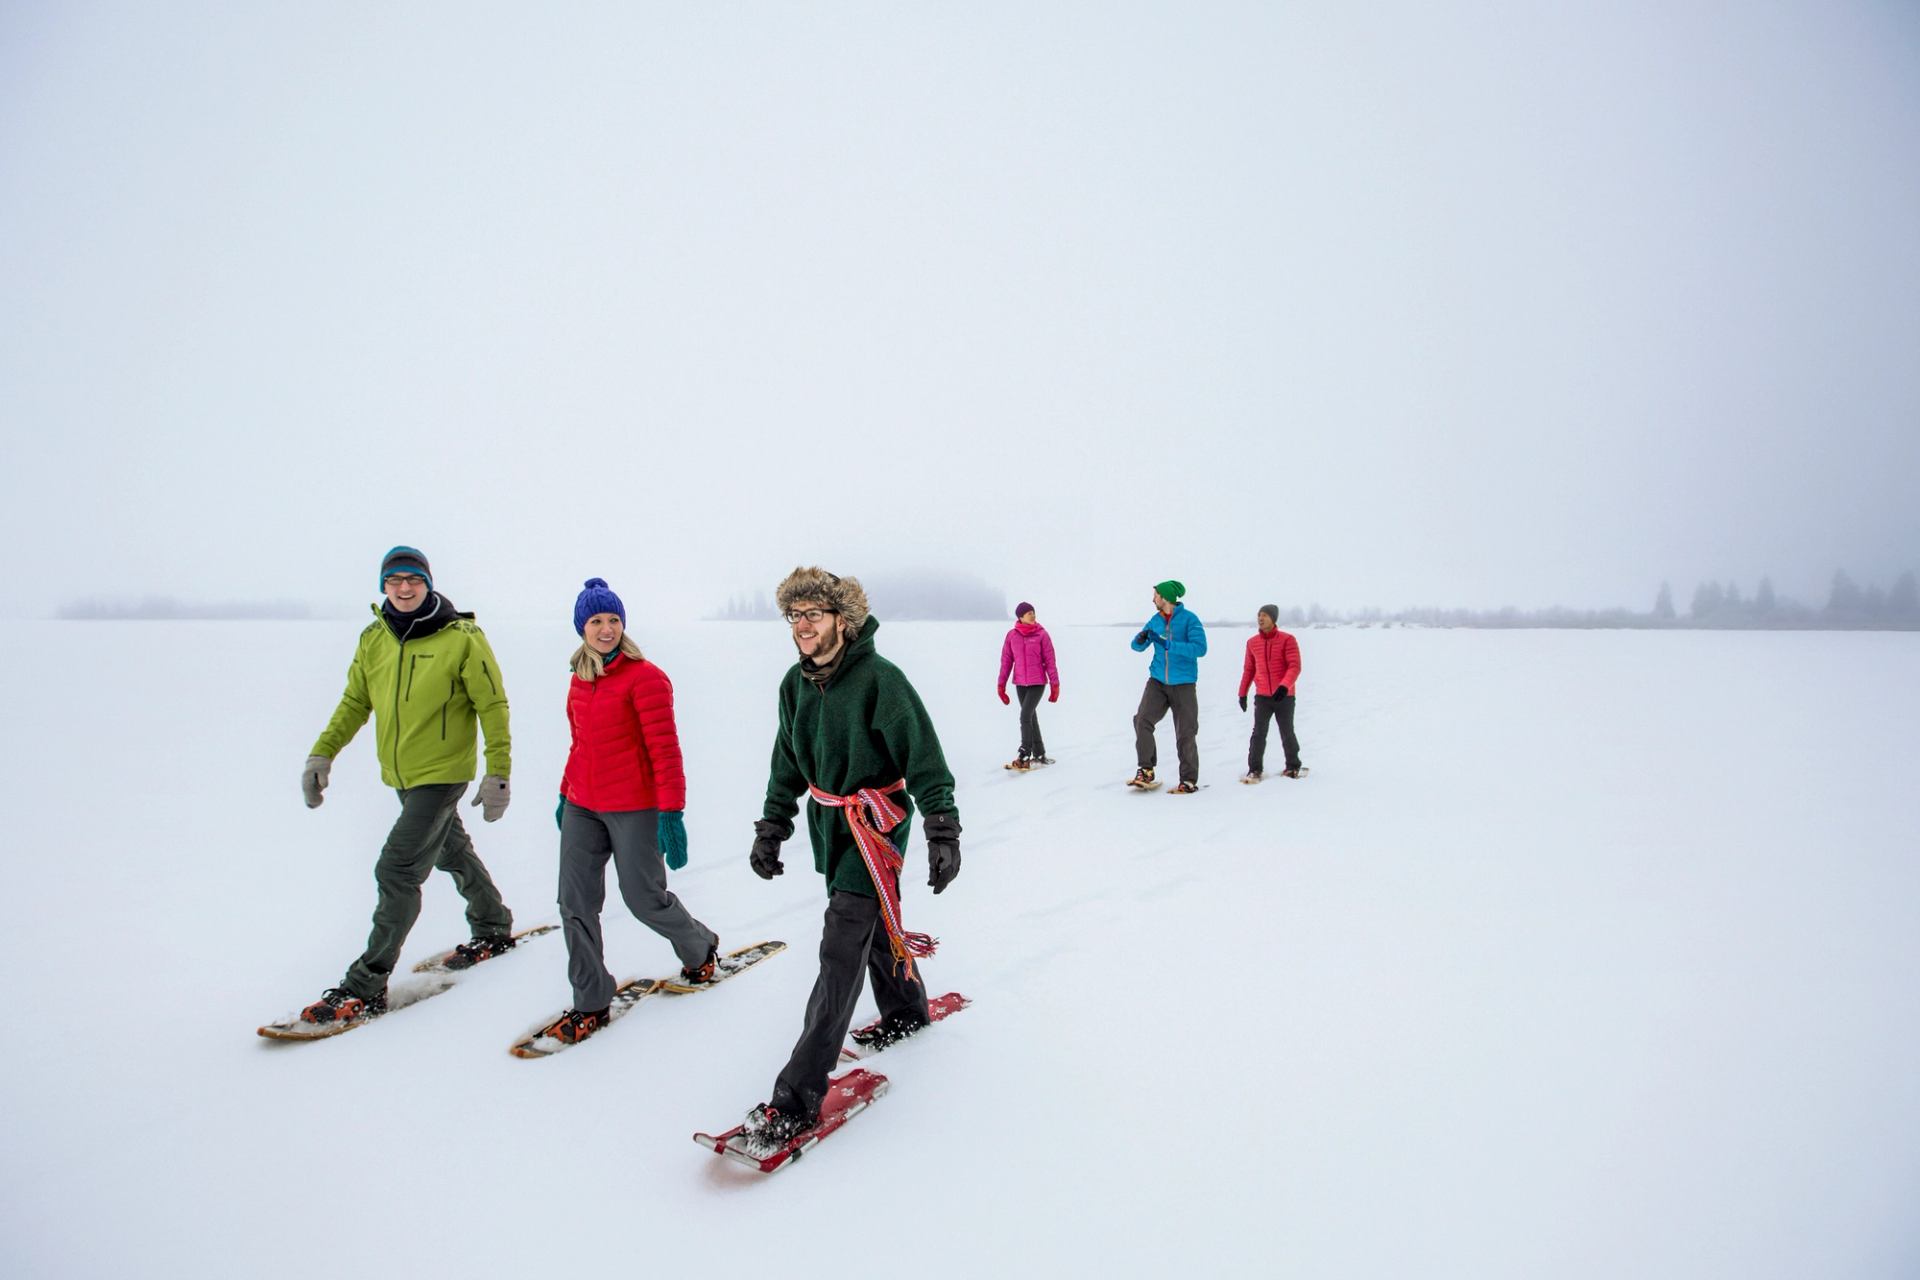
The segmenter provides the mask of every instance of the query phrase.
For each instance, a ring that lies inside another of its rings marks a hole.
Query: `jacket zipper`
[[[404,782],[400,770],[400,748],[401,730],[400,726],[401,696],[401,684],[397,665],[393,717],[393,765],[397,789],[404,789]],[[403,638],[400,642],[400,660],[405,661],[405,642]]]

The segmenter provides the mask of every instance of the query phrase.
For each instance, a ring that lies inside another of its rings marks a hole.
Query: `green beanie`
[[[1185,585],[1177,580],[1168,580],[1156,584],[1154,588],[1159,595],[1170,602],[1177,603],[1185,596],[1186,590]]]

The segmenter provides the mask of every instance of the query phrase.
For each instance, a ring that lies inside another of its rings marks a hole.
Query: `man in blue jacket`
[[[1172,794],[1190,794],[1198,790],[1197,718],[1197,660],[1208,651],[1201,620],[1179,603],[1185,594],[1185,586],[1175,579],[1156,584],[1153,598],[1155,612],[1132,641],[1134,651],[1151,651],[1149,677],[1134,720],[1138,769],[1129,786],[1144,790],[1154,789],[1157,758],[1155,727],[1170,709],[1173,715],[1180,779]]]

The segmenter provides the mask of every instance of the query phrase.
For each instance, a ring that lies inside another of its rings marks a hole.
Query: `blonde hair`
[[[583,681],[592,682],[604,674],[606,659],[595,648],[583,642],[570,658],[570,665],[575,676]],[[616,652],[634,661],[644,660],[644,655],[635,641],[623,629]]]

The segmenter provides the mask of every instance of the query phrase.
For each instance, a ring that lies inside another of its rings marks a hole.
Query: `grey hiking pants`
[[[1270,696],[1256,694],[1254,700],[1254,725],[1249,745],[1248,768],[1250,772],[1262,772],[1270,720],[1277,721],[1287,769],[1298,769],[1300,765],[1299,745],[1294,730],[1295,697],[1291,695],[1281,696]]]
[[[717,943],[717,935],[694,917],[667,887],[667,870],[658,846],[657,809],[598,813],[566,801],[563,809],[557,898],[568,952],[568,973],[575,1010],[596,1011],[608,1008],[617,985],[604,963],[601,914],[605,899],[605,871],[610,857],[615,866],[622,899],[634,917],[668,941],[683,966],[700,966]]]
[[[490,937],[512,934],[512,915],[476,854],[458,813],[458,803],[467,790],[468,783],[428,784],[396,791],[402,809],[380,853],[374,871],[378,895],[366,951],[348,969],[341,986],[365,1000],[385,991],[388,979],[421,908],[421,888],[435,868],[448,872],[467,905],[466,918],[473,937]]]
[[[1157,748],[1154,735],[1155,727],[1170,709],[1173,716],[1180,782],[1198,783],[1197,719],[1197,684],[1168,685],[1150,677],[1145,687],[1134,721],[1137,762],[1141,768],[1156,768]]]
[[[881,1018],[894,1022],[924,1024],[930,1019],[924,984],[897,973],[877,898],[840,890],[832,893],[826,911],[819,954],[820,971],[808,1003],[804,1028],[790,1059],[775,1081],[771,1103],[784,1114],[817,1115],[828,1090],[828,1076],[838,1062],[865,979],[871,977]]]
[[[1016,690],[1020,711],[1021,742],[1020,753],[1030,758],[1041,758],[1045,756],[1043,741],[1038,721],[1037,707],[1047,687],[1042,685],[1018,685]]]

